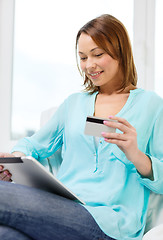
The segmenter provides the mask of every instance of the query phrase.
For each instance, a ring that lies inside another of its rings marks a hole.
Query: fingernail
[[[106,138],[104,138],[104,141],[108,141],[108,139]]]
[[[8,175],[8,172],[6,171],[2,172],[6,175]]]
[[[103,123],[105,124],[109,121],[104,120]]]
[[[110,115],[109,118],[113,118],[113,115]]]

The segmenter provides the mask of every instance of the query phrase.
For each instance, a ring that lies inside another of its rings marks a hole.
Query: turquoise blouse
[[[87,204],[84,206],[92,215],[102,230],[108,235],[119,240],[138,240],[142,239],[145,224],[150,190],[163,195],[163,100],[153,92],[143,90],[143,89],[131,90],[128,100],[125,105],[117,115],[124,118],[128,121],[136,128],[138,145],[139,149],[151,158],[154,177],[154,181],[142,177],[137,171],[134,165],[127,159],[125,155],[116,145],[106,143],[102,137],[99,141],[97,148],[93,136],[84,135],[84,129],[87,115],[93,115],[95,102],[97,92],[92,95],[85,93],[79,93],[73,94],[64,101],[50,120],[44,127],[31,137],[25,138],[19,141],[12,151],[20,151],[35,158],[40,162],[44,159],[50,156],[61,147],[63,160],[56,177],[83,200]]]

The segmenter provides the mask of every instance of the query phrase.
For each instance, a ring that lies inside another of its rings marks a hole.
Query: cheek
[[[101,65],[104,69],[108,70],[112,70],[117,71],[119,69],[119,65],[117,61],[113,60],[110,56],[110,58],[104,59],[102,60]]]
[[[80,67],[83,72],[85,69],[85,63],[84,62],[80,62]]]
[[[100,59],[99,60],[97,64],[103,68],[108,68],[111,64],[111,60],[108,56]]]

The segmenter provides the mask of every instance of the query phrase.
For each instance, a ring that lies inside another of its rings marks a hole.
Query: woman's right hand
[[[8,153],[0,152],[0,158],[11,157],[20,157],[25,156],[25,154],[21,152],[13,152],[12,154]]]
[[[0,158],[11,157],[15,157],[15,155],[13,154],[8,153],[0,152]]]
[[[12,181],[11,177],[12,175],[6,168],[5,170],[3,165],[0,165],[0,180],[5,181],[9,181],[10,182]],[[0,153],[0,158],[11,157],[15,157],[15,155],[14,154],[4,153]]]
[[[0,165],[0,180],[5,181],[13,182],[12,181],[11,177],[12,175],[6,168],[5,170],[3,165]]]
[[[2,165],[0,165],[0,180],[5,181],[13,182],[12,181],[11,177],[12,175],[9,171],[8,169],[4,169],[4,166]],[[8,156],[8,158],[12,157],[10,158],[15,157],[20,157],[25,156],[25,154],[21,152],[13,152],[12,154],[8,153],[0,152],[0,158],[7,158]]]

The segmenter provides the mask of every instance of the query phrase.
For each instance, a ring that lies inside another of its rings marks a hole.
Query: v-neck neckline
[[[119,112],[114,116],[117,116],[119,117],[122,116],[123,114],[126,110],[130,104],[132,100],[135,95],[136,94],[142,91],[144,89],[140,88],[136,88],[138,89],[130,90],[130,92],[128,98],[126,102]],[[91,106],[90,110],[89,115],[93,116],[95,111],[95,106],[96,100],[98,93],[99,92],[95,92],[92,96],[93,97],[92,100],[93,100]]]

